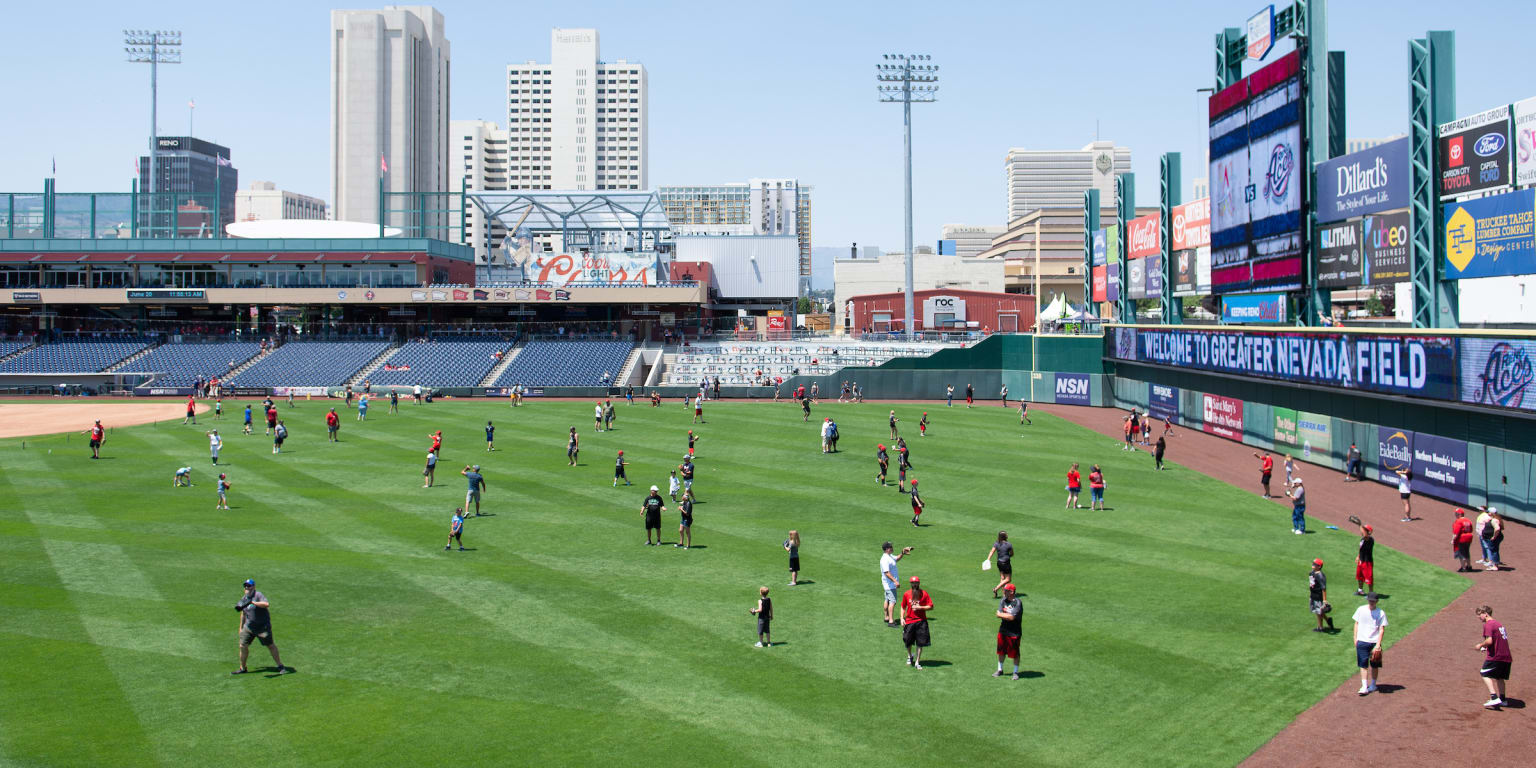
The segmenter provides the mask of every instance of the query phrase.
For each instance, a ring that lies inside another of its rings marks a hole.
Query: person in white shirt
[[[1374,591],[1367,595],[1367,604],[1357,608],[1353,615],[1354,627],[1354,638],[1358,665],[1361,675],[1361,687],[1357,694],[1364,696],[1377,691],[1377,676],[1382,665],[1381,651],[1384,638],[1384,630],[1388,623],[1386,615],[1378,606],[1378,596]]]
[[[602,403],[598,402],[595,406],[594,414],[595,418],[594,429],[598,432],[604,431],[603,428],[604,408]]]
[[[414,403],[419,405],[422,401],[422,388],[420,384],[413,385],[413,395]]]
[[[173,478],[173,487],[191,487],[190,474],[193,468],[189,466],[185,466],[177,469]]]
[[[212,464],[218,465],[219,452],[222,446],[222,440],[217,431],[216,429],[205,434],[209,437],[209,446]]]
[[[1403,505],[1404,515],[1401,522],[1412,522],[1414,519],[1411,513],[1411,472],[1406,469],[1395,470],[1398,477],[1397,483],[1399,495]]]
[[[897,603],[897,590],[900,583],[897,562],[912,551],[912,547],[904,547],[899,554],[893,555],[893,544],[887,541],[882,544],[883,553],[880,560],[881,581],[884,595],[884,620],[889,627],[896,627],[900,624],[894,620],[894,610]]]
[[[821,450],[824,454],[830,452],[831,424],[831,420],[828,418],[824,420],[821,431]]]

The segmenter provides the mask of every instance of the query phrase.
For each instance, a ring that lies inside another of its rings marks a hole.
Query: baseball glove
[[[1357,526],[1361,525],[1362,523],[1361,519],[1357,516],[1352,514],[1347,517],[1349,522]]]
[[[1382,652],[1380,648],[1377,648],[1372,651],[1370,659],[1373,664],[1379,665],[1382,660]]]
[[[1332,612],[1333,608],[1330,603],[1325,601],[1322,606],[1322,613],[1325,615]]]

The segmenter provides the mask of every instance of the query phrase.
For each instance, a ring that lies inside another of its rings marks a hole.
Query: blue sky
[[[453,49],[452,118],[504,121],[504,65],[529,59],[547,61],[551,27],[596,27],[605,60],[641,60],[649,75],[652,185],[743,181],[752,177],[794,177],[815,186],[814,245],[846,248],[851,241],[898,251],[902,244],[901,108],[876,101],[875,65],[883,52],[927,52],[941,68],[940,102],[914,107],[915,241],[931,244],[943,223],[1004,224],[1004,158],[1007,148],[1078,148],[1098,135],[1132,148],[1139,202],[1156,199],[1159,154],[1182,151],[1185,182],[1203,174],[1204,96],[1194,92],[1212,81],[1212,36],[1222,26],[1240,26],[1258,2],[1062,2],[846,3],[787,0],[765,4],[666,2],[495,2],[439,1]],[[60,191],[125,191],[148,134],[148,67],[123,61],[122,28],[176,28],[185,32],[184,64],[161,68],[160,124],[163,134],[186,133],[188,98],[197,99],[196,134],[230,146],[243,181],[270,180],[295,191],[328,197],[328,4],[313,2],[218,3],[68,2],[13,4],[5,11],[9,38],[0,55],[8,81],[7,114],[0,118],[0,191],[39,191],[56,156]],[[1458,114],[1536,95],[1527,71],[1526,3],[1333,0],[1328,47],[1348,51],[1349,136],[1386,136],[1407,130],[1407,40],[1433,28],[1457,31]]]

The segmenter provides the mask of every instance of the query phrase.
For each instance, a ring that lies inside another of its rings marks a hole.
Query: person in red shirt
[[[266,431],[266,435],[270,435],[275,431],[278,415],[275,405],[269,407],[266,413],[267,424]]]
[[[910,498],[913,514],[912,523],[915,527],[919,527],[919,518],[925,507],[925,502],[922,500],[917,487],[918,483],[915,478],[911,484]]]
[[[1506,627],[1499,622],[1493,619],[1491,607],[1484,605],[1475,609],[1475,614],[1482,623],[1483,640],[1475,646],[1475,650],[1483,650],[1486,654],[1480,673],[1490,693],[1490,699],[1484,703],[1484,708],[1495,709],[1506,705],[1506,685],[1512,663],[1512,654],[1508,643]]]
[[[1452,540],[1453,556],[1459,563],[1458,572],[1470,572],[1474,570],[1470,566],[1470,545],[1474,537],[1472,521],[1466,519],[1464,509],[1456,508],[1452,529]]]
[[[923,648],[930,646],[930,636],[927,613],[933,609],[931,595],[921,588],[919,577],[913,576],[910,580],[910,588],[903,596],[901,601],[903,641],[907,651],[907,664],[921,671],[921,656]]]
[[[185,425],[189,423],[195,424],[195,410],[196,404],[194,396],[189,396],[186,406],[186,414],[183,423]]]
[[[1104,511],[1104,490],[1106,486],[1103,474],[1099,465],[1093,465],[1089,477],[1091,493],[1091,510]]]
[[[1066,476],[1066,489],[1069,494],[1065,507],[1067,509],[1081,509],[1078,499],[1081,488],[1081,477],[1078,469],[1080,465],[1074,461]]]
[[[441,459],[441,447],[442,441],[441,430],[437,430],[429,436],[432,442],[430,452],[438,454],[438,458]]]
[[[91,428],[81,433],[90,435],[90,446],[92,453],[91,459],[99,459],[99,452],[101,444],[104,438],[104,430],[100,420],[96,420]]]
[[[328,434],[328,442],[338,442],[339,418],[333,407],[327,414],[325,418]]]
[[[1271,498],[1270,489],[1270,483],[1274,464],[1273,457],[1267,452],[1262,454],[1254,453],[1253,456],[1261,460],[1261,483],[1263,490],[1262,496],[1265,498]]]

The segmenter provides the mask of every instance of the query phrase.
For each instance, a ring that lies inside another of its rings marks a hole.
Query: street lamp
[[[149,190],[152,194],[157,186],[156,165],[155,160],[157,152],[157,70],[160,63],[172,64],[181,63],[181,31],[125,30],[123,32],[127,61],[131,63],[149,63],[151,71],[151,130],[149,142]],[[150,203],[153,210],[153,195]]]
[[[931,56],[918,54],[884,54],[881,63],[877,64],[877,78],[880,101],[890,103],[898,102],[903,104],[904,124],[905,198],[905,285],[904,290],[905,334],[908,340],[913,339],[914,317],[913,294],[913,265],[915,257],[913,241],[911,124],[911,104],[934,102],[937,97],[938,65],[923,63],[931,60]]]

